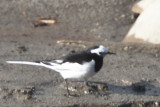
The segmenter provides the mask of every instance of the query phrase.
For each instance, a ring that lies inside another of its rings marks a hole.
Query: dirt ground
[[[19,107],[25,107],[32,106],[36,107],[65,106],[121,106],[119,107],[128,106],[136,107],[139,106],[146,106],[151,107],[160,105],[160,58],[159,60],[160,52],[160,47],[159,45],[124,43],[121,42],[127,32],[135,20],[134,15],[131,11],[131,6],[138,0],[68,0],[30,0],[30,2],[26,0],[1,0],[0,9],[0,106]],[[77,82],[74,80],[70,80],[69,84],[69,88],[72,94],[76,94],[76,97],[66,97],[64,94],[66,93],[64,80],[58,73],[42,67],[23,65],[18,65],[6,64],[6,60],[20,60],[29,61],[42,60],[55,59],[65,55],[74,50],[76,51],[100,44],[104,45],[109,50],[116,53],[116,55],[106,56],[104,59],[104,64],[102,69],[96,75],[89,79],[89,86],[84,85],[83,82]],[[46,26],[35,21],[39,18],[48,18],[55,19],[56,23],[52,25],[46,25]]]

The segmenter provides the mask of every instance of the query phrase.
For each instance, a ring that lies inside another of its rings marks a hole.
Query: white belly
[[[60,73],[63,78],[66,79],[71,78],[75,79],[78,78],[76,79],[80,78],[87,79],[87,78],[92,76],[96,73],[95,70],[95,61],[93,60],[89,61],[91,62],[86,62],[81,65],[82,64],[76,63],[71,63],[67,62],[61,65],[58,65],[53,68],[55,70]]]

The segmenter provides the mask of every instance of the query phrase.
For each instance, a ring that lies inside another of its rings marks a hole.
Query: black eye
[[[104,53],[102,52],[98,53],[101,55]]]

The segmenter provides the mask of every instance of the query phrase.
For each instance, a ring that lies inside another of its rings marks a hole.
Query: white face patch
[[[108,53],[108,51],[104,46],[100,45],[98,48],[94,49],[91,50],[91,53],[97,53],[95,54],[100,55],[100,53]]]
[[[53,60],[56,61],[58,63],[62,63],[64,61],[62,60]]]

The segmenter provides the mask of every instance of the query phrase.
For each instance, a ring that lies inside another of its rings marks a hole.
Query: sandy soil
[[[0,106],[18,106],[22,107],[29,106],[87,106],[145,106],[158,106],[160,103],[160,65],[160,61],[159,57],[160,53],[160,45],[155,45],[136,44],[120,43],[130,27],[135,21],[133,13],[131,11],[131,7],[137,0],[85,0],[81,1],[69,0],[70,1],[62,0],[33,0],[29,2],[24,0],[19,1],[13,0],[1,0],[0,7],[0,51]],[[84,85],[83,82],[76,82],[72,79],[69,83],[70,91],[74,94],[79,95],[76,97],[67,97],[63,95],[66,93],[65,84],[62,77],[56,72],[40,67],[21,65],[13,65],[4,63],[7,60],[25,60],[30,61],[51,59],[55,59],[67,54],[74,50],[77,51],[99,44],[103,44],[105,46],[111,51],[116,52],[116,55],[108,56],[105,57],[103,67],[99,73],[93,77],[89,79],[89,86]],[[37,18],[52,18],[56,20],[56,24],[47,26],[35,26]],[[66,42],[62,41],[59,43],[56,42],[62,40],[66,40]]]

